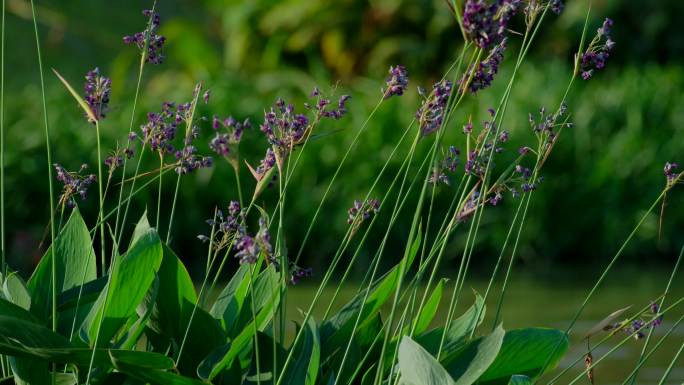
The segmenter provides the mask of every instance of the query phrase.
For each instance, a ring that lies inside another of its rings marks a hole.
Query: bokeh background
[[[165,100],[188,101],[194,82],[203,81],[212,91],[212,102],[201,113],[251,119],[258,127],[264,110],[279,96],[301,105],[314,85],[328,92],[351,94],[350,113],[341,121],[324,123],[321,132],[336,132],[308,146],[287,198],[288,247],[296,250],[320,197],[352,135],[378,100],[388,66],[402,62],[410,71],[410,93],[383,104],[335,186],[303,258],[304,264],[321,272],[345,229],[346,208],[365,192],[419,104],[415,86],[429,87],[454,60],[462,41],[444,0],[244,1],[197,1],[165,0],[157,4],[162,17],[161,33],[168,38],[165,64],[146,67],[136,127]],[[684,4],[677,0],[649,2],[596,0],[593,4],[590,32],[599,26],[604,15],[616,20],[614,33],[617,46],[607,68],[588,82],[578,82],[568,100],[575,127],[564,135],[544,173],[545,181],[535,198],[521,239],[520,260],[525,268],[547,273],[569,265],[587,271],[598,270],[613,253],[664,185],[663,163],[681,160],[684,147],[684,34],[679,33]],[[44,233],[48,216],[47,187],[38,75],[28,1],[7,0],[7,81],[6,90],[8,254],[13,266],[27,271],[41,254],[37,246]],[[110,114],[102,126],[106,149],[125,138],[129,122],[138,63],[138,50],[122,44],[122,36],[141,30],[146,22],[140,11],[152,2],[55,1],[37,1],[46,68],[54,67],[79,87],[85,72],[97,66],[114,80]],[[515,86],[505,126],[512,134],[511,150],[532,140],[526,114],[557,104],[570,77],[572,54],[579,40],[587,1],[569,1],[563,15],[548,17]],[[179,205],[181,218],[174,231],[174,242],[190,265],[204,254],[195,236],[206,230],[204,222],[215,207],[237,197],[230,166],[219,162],[217,166],[183,179]],[[70,169],[95,161],[95,133],[53,74],[47,73],[47,90],[55,160]],[[658,237],[658,210],[649,218],[627,250],[621,264],[631,267],[671,266],[683,240],[684,211],[677,192],[668,198],[662,235]],[[449,128],[446,141],[462,148],[461,126],[471,115],[475,122],[484,121],[487,107],[496,105],[512,66],[510,58],[521,38],[512,36],[508,57],[493,87],[467,100]],[[486,276],[505,235],[514,205],[508,203],[486,212],[475,271],[483,270]],[[256,164],[267,144],[257,129],[247,133],[241,150],[244,159]],[[400,255],[409,220],[396,225],[388,255]],[[135,216],[156,203],[152,193],[134,203]],[[447,254],[457,258],[465,237],[457,234]],[[445,209],[451,197],[447,188],[438,191],[437,208]],[[81,205],[87,216],[95,218],[95,198]],[[167,177],[165,209],[169,209],[174,183]],[[211,129],[205,124],[201,149],[206,152]],[[275,194],[267,193],[261,202],[272,209]],[[243,182],[249,191],[254,181],[243,171]],[[520,19],[512,29],[523,30]]]

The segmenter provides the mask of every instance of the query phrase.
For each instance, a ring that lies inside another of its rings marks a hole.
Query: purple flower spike
[[[126,45],[135,45],[144,53],[146,62],[153,64],[161,64],[165,57],[163,54],[163,48],[166,38],[158,34],[158,31],[160,23],[160,18],[159,14],[150,10],[143,10],[143,15],[150,19],[149,25],[142,32],[138,32],[133,35],[128,36],[124,36],[123,40]],[[146,45],[148,50],[145,52]],[[149,41],[145,40],[149,37]]]
[[[479,47],[483,49],[488,49],[502,41],[504,38],[508,23],[511,18],[515,13],[521,1],[519,0],[495,0],[491,4],[484,0],[467,0],[464,7],[462,24],[468,39],[472,41]]]
[[[504,58],[504,53],[506,46],[506,37],[501,42],[494,46],[485,60],[481,61],[477,66],[477,68],[471,77],[472,70],[465,73],[462,79],[459,80],[459,85],[470,80],[468,88],[473,94],[488,87],[492,84],[494,77],[498,72],[499,66],[502,62]]]
[[[77,194],[83,200],[87,199],[87,190],[90,185],[97,180],[96,176],[92,174],[88,175],[84,173],[89,167],[85,164],[82,165],[78,172],[70,172],[65,169],[59,164],[55,163],[54,166],[56,174],[56,179],[63,184],[62,192],[59,198],[59,205],[64,207],[73,208],[76,206],[76,202],[74,198]]]
[[[579,70],[581,75],[584,80],[590,79],[596,70],[600,70],[604,68],[607,60],[615,44],[611,37],[611,31],[613,24],[613,20],[606,18],[601,27],[597,30],[597,34],[590,43],[586,51],[580,57]]]
[[[87,73],[85,77],[86,80],[84,88],[85,94],[85,100],[97,121],[104,119],[107,112],[111,90],[111,81],[108,77],[101,76],[98,68],[95,68]],[[96,123],[87,113],[86,116],[91,123]]]
[[[446,110],[448,100],[451,94],[452,88],[452,83],[447,80],[442,80],[434,85],[431,93],[422,103],[416,114],[416,119],[418,120],[421,132],[425,136],[426,136],[440,129],[441,127]]]
[[[402,65],[398,65],[389,68],[389,75],[386,81],[386,87],[382,91],[385,99],[389,99],[391,97],[396,95],[398,96],[402,96],[408,85],[408,74],[406,68]]]

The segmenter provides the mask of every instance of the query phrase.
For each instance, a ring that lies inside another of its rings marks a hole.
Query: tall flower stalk
[[[41,48],[35,6],[34,1],[30,0],[31,9],[34,31],[41,89],[41,96],[45,135],[46,151],[48,175],[49,191],[50,225],[50,233],[51,245],[54,245],[55,235],[55,211],[54,192],[52,174],[52,154],[50,140],[50,133],[47,106],[44,76]],[[57,331],[57,265],[55,256],[54,247],[50,247],[51,253],[51,325],[53,331]],[[56,364],[52,364],[52,384],[56,384]],[[3,21],[4,19],[4,1],[3,3]]]
[[[132,134],[136,115],[138,101],[140,94],[141,87],[145,65],[148,60],[148,54],[153,23],[155,22],[155,18],[156,0],[155,0],[149,13],[148,23],[143,35],[144,39],[144,44],[141,50],[136,84],[128,132],[128,136]],[[130,188],[129,197],[126,203],[123,217],[120,224],[120,218],[126,173],[128,157],[124,158],[123,163],[122,172],[115,219],[114,234],[117,244],[120,244],[121,239],[121,235],[125,226],[126,217],[130,206],[130,200],[131,194],[135,188],[135,183],[139,174],[144,148],[141,148],[138,161],[136,166]],[[116,250],[112,250],[112,258],[115,254]]]

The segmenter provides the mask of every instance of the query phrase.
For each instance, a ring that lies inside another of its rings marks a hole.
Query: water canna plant
[[[145,67],[164,63],[165,37],[159,34],[160,18],[154,7],[143,12],[148,21],[144,30],[123,39],[141,52],[133,112],[125,141],[105,158],[100,147],[100,123],[104,125],[112,84],[97,68],[87,73],[84,97],[56,70],[55,75],[77,102],[97,136],[98,174],[88,174],[86,164],[76,171],[50,164],[63,188],[51,210],[51,243],[27,282],[3,265],[0,298],[0,357],[4,384],[236,384],[307,385],[357,384],[366,385],[531,384],[547,378],[569,349],[571,331],[586,305],[635,233],[630,234],[590,291],[566,330],[539,328],[506,329],[500,314],[527,210],[542,181],[541,171],[564,130],[572,129],[568,93],[578,79],[589,80],[602,68],[615,44],[611,39],[612,20],[606,19],[593,38],[588,36],[589,12],[564,96],[528,117],[533,137],[531,145],[505,152],[510,133],[505,130],[508,102],[520,68],[544,19],[563,10],[561,0],[449,1],[449,6],[465,42],[449,68],[429,90],[418,87],[422,101],[411,124],[405,128],[367,193],[348,208],[348,225],[310,303],[301,303],[301,317],[287,319],[288,288],[313,274],[298,263],[313,227],[321,225],[317,215],[376,111],[408,91],[409,71],[401,65],[392,66],[372,112],[357,130],[329,182],[297,250],[289,248],[286,239],[287,191],[309,142],[327,139],[326,124],[345,117],[351,96],[341,94],[336,101],[316,87],[302,109],[279,99],[265,111],[259,129],[267,143],[263,159],[243,165],[238,144],[251,127],[249,120],[201,116],[201,104],[210,104],[211,92],[198,82],[186,103],[163,102],[159,111],[149,112],[137,131],[135,110]],[[194,282],[172,247],[172,233],[181,184],[197,169],[211,167],[214,160],[196,147],[207,124],[213,129],[208,147],[231,166],[239,195],[224,208],[217,206],[198,238],[207,248],[205,272],[202,282]],[[474,293],[471,307],[457,315],[484,211],[509,200],[518,206],[484,294]],[[507,86],[497,105],[489,109],[482,125],[460,115],[459,104],[490,86],[502,64],[509,40],[522,38]],[[630,338],[652,331],[682,300],[666,305],[664,295],[657,306],[641,310],[619,325],[602,324],[592,335],[610,332],[592,348],[587,335],[586,375],[593,381],[594,360],[590,352],[621,330]],[[342,306],[336,302],[363,247],[371,248],[373,257],[353,298]],[[439,277],[448,245],[456,230],[467,234],[456,277]],[[141,191],[157,188],[156,206],[150,219],[147,212],[130,229],[129,206]],[[98,215],[90,228],[77,207],[93,183],[98,182]],[[652,212],[681,180],[676,163],[667,163],[665,187],[648,211]],[[401,242],[405,252],[387,272],[380,270],[387,242]],[[445,142],[445,131],[461,118],[464,152]],[[523,13],[525,30],[517,37],[508,33],[509,21],[518,13]],[[436,194],[448,194],[452,203],[446,212],[432,211]],[[404,240],[389,240],[390,229],[402,221],[409,230]],[[242,194],[240,170],[246,168],[253,177],[251,194]],[[224,285],[220,280],[231,257],[241,263]],[[174,193],[170,200],[162,192],[163,182],[173,176]],[[339,278],[332,298],[322,298],[334,275]],[[492,286],[503,270],[503,287],[495,301]],[[436,322],[442,302],[448,302],[446,321]],[[276,202],[266,202],[263,192],[277,189]],[[371,231],[381,235],[379,244],[369,246]],[[394,175],[388,165],[392,159],[402,160]],[[143,157],[152,157],[153,168],[147,169]],[[494,314],[491,325],[484,324],[486,313]],[[639,364],[648,358],[645,344]],[[378,228],[378,217],[384,217],[385,228]],[[322,317],[314,317],[314,310],[324,310]],[[286,325],[294,320],[294,333]],[[639,366],[629,375],[636,378]]]

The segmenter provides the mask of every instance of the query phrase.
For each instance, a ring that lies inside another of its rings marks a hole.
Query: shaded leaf
[[[55,244],[50,246],[40,261],[28,282],[28,288],[32,298],[31,312],[41,319],[46,320],[51,316],[52,266],[53,247],[56,260],[56,286],[58,295],[75,287],[81,286],[86,282],[96,279],[96,258],[89,231],[78,209],[74,209],[64,227],[55,240]]]
[[[402,383],[409,385],[453,385],[454,381],[449,374],[432,355],[429,354],[424,348],[407,336],[403,336],[399,347],[398,364]]]
[[[475,383],[487,370],[497,357],[502,345],[505,333],[504,329],[499,325],[492,333],[484,337],[472,341],[448,368],[449,373],[456,379],[455,383],[458,385],[469,385]]]
[[[542,367],[548,362],[547,371],[554,368],[568,349],[569,343],[567,338],[563,332],[559,330],[542,328],[525,328],[506,332],[500,352],[496,359],[484,374],[479,378],[482,383],[505,383],[513,374],[524,374],[532,378],[537,378]]]

